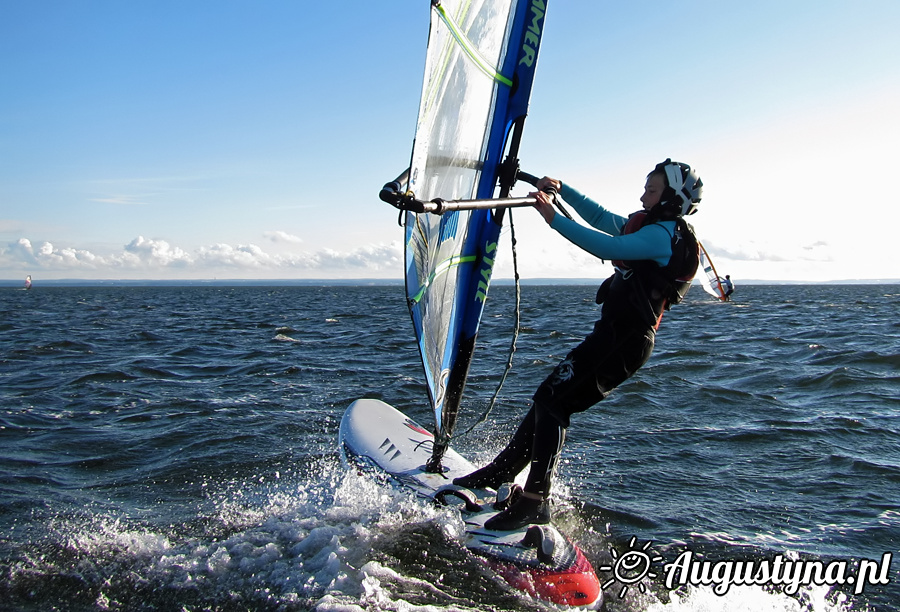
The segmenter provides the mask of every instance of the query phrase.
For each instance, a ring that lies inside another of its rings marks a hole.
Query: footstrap
[[[475,513],[483,511],[483,507],[477,503],[475,495],[470,490],[454,487],[446,487],[437,491],[434,496],[434,501],[440,505],[446,506],[450,505],[447,497],[454,497],[463,500],[465,504],[465,510],[471,513]]]

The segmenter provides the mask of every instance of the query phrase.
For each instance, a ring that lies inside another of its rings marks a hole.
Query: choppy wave
[[[358,476],[341,466],[334,441],[345,406],[359,397],[382,398],[427,423],[420,367],[401,293],[395,287],[64,288],[0,293],[0,605],[13,610],[546,610],[550,607],[512,592],[459,544],[460,517]],[[687,548],[710,559],[764,559],[783,552],[818,559],[878,559],[900,539],[900,428],[896,423],[900,382],[900,294],[875,287],[741,287],[734,303],[716,304],[697,291],[665,317],[653,359],[638,375],[596,408],[573,419],[555,492],[558,519],[598,568],[633,538],[648,542],[669,562]],[[521,332],[512,369],[488,423],[456,441],[458,448],[480,464],[501,447],[541,379],[590,328],[597,313],[588,287],[524,287]],[[711,586],[670,591],[650,578],[619,598],[619,590],[608,590],[608,610],[883,610],[900,601],[896,568],[893,583],[857,593],[815,585],[791,595],[753,585],[716,594]],[[513,321],[511,288],[494,287],[467,390],[461,431],[485,410],[506,361]]]

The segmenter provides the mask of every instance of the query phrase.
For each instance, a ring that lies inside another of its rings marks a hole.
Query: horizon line
[[[225,279],[99,279],[66,278],[60,279],[32,280],[32,287],[39,286],[176,286],[386,286],[394,285],[401,286],[405,283],[402,278],[384,278],[372,279],[362,278],[342,279],[338,278],[320,279],[243,279],[239,278]],[[739,286],[770,285],[853,285],[900,284],[900,279],[840,279],[824,281],[749,279],[740,281]],[[577,277],[573,278],[539,278],[519,278],[519,285],[591,285],[601,283],[602,279]],[[23,288],[23,280],[0,279],[0,287]],[[491,285],[514,286],[514,278],[496,278],[491,281]],[[695,279],[693,284],[703,284]]]

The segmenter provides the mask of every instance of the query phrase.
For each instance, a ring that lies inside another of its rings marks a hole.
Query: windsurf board
[[[551,524],[527,526],[514,531],[497,531],[486,529],[483,524],[500,510],[493,508],[498,494],[491,490],[469,490],[452,485],[452,479],[473,472],[476,466],[451,448],[443,455],[443,473],[427,473],[424,466],[431,456],[434,435],[388,403],[373,399],[361,399],[352,403],[342,418],[339,437],[342,454],[346,462],[360,470],[386,476],[392,485],[411,490],[423,498],[443,503],[453,498],[462,500],[461,511],[465,526],[464,545],[487,562],[508,584],[532,596],[562,605],[596,609],[602,604],[603,594],[597,575],[581,549]]]

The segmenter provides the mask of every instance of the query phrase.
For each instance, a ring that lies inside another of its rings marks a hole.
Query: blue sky
[[[212,1],[0,0],[0,279],[109,278],[401,278],[400,231],[394,210],[377,199],[378,189],[408,164],[420,92],[429,19],[429,0],[364,3]],[[667,156],[692,164],[705,180],[702,210],[691,219],[720,270],[740,279],[805,280],[899,278],[892,248],[900,223],[895,145],[900,141],[900,3],[895,1],[609,2],[594,0],[550,0],[530,113],[520,154],[523,170],[561,178],[623,215],[638,208],[645,174]],[[610,270],[548,229],[535,211],[515,213],[520,271],[524,277],[605,277]],[[498,262],[497,275],[511,276],[508,249]]]

